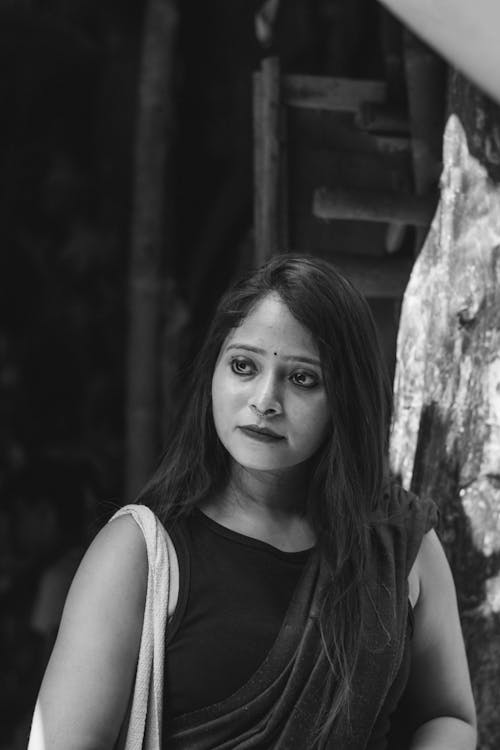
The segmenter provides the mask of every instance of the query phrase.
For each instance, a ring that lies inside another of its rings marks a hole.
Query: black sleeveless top
[[[312,550],[293,553],[283,552],[268,544],[228,529],[209,518],[196,508],[191,516],[169,529],[179,560],[180,585],[178,602],[172,622],[168,625],[165,655],[164,707],[164,726],[174,728],[189,724],[190,718],[224,705],[257,673],[276,640],[293,596],[307,572],[307,562],[311,559]],[[409,717],[402,714],[398,707],[410,672],[413,613],[409,604],[402,659],[366,745],[366,750],[405,750],[408,746]],[[416,540],[409,553],[406,576],[420,543]],[[395,528],[406,521],[410,525],[412,515],[405,510]],[[172,744],[176,748],[192,748],[179,739]],[[167,731],[167,746],[171,747],[171,733]],[[432,525],[429,520],[425,532]],[[388,531],[389,539],[394,532]]]
[[[252,676],[266,656],[277,636],[293,593],[311,551],[284,552],[266,543],[228,529],[214,521],[196,507],[191,516],[169,531],[178,554],[180,586],[178,604],[168,631],[165,655],[164,713],[167,720],[223,700],[237,690]]]

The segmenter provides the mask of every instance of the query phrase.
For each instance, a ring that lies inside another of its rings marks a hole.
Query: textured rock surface
[[[496,151],[496,136],[500,127],[498,109],[486,106],[463,79],[460,85],[453,81],[462,103],[449,118],[444,139],[444,163],[440,202],[429,236],[416,262],[404,298],[398,340],[395,385],[395,410],[391,438],[391,461],[393,472],[401,477],[404,486],[438,501],[442,515],[441,535],[454,573],[476,699],[480,729],[480,750],[500,748],[500,714],[498,707],[500,676],[500,187],[498,183],[500,140]]]

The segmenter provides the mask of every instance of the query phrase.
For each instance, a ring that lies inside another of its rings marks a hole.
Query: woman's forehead
[[[259,301],[237,327],[229,333],[224,344],[224,348],[240,344],[249,345],[267,350],[271,349],[278,355],[305,354],[319,358],[318,348],[311,332],[294,317],[286,304],[277,293],[271,293]]]

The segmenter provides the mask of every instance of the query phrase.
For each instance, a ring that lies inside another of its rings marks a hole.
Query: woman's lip
[[[240,426],[239,429],[252,438],[266,442],[272,441],[283,440],[284,436],[278,434],[271,431],[253,426],[247,425],[249,426]]]

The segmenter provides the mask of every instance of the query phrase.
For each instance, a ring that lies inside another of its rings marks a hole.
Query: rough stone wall
[[[395,384],[395,408],[391,439],[391,465],[405,487],[436,500],[441,510],[441,536],[454,574],[478,712],[480,750],[500,748],[500,714],[498,707],[500,676],[500,178],[500,112],[469,84],[455,75],[450,84],[450,115],[445,129],[440,203],[427,240],[413,270],[404,298],[398,339]]]

